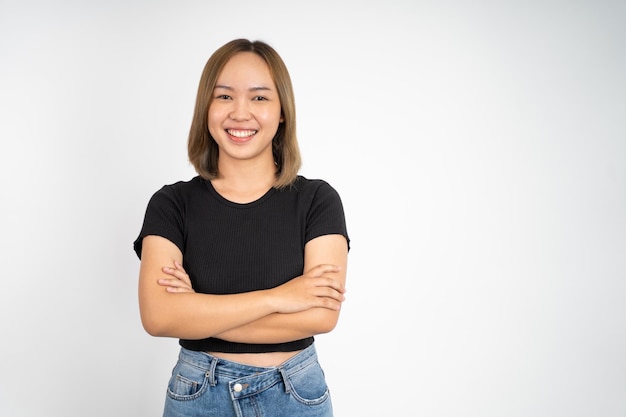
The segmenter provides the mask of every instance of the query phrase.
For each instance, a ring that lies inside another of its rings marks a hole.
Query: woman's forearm
[[[339,316],[339,312],[323,308],[314,308],[303,312],[287,314],[275,313],[238,327],[229,330],[216,335],[216,337],[233,342],[246,343],[282,343],[330,332],[335,328]]]

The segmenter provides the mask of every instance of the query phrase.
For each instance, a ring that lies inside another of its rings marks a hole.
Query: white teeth
[[[240,138],[249,137],[253,135],[258,131],[252,130],[230,130],[230,129],[226,131],[231,135]]]

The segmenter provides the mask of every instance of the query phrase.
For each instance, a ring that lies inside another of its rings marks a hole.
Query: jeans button
[[[236,383],[233,387],[234,391],[237,392],[241,392],[243,388],[243,387],[240,383]]]

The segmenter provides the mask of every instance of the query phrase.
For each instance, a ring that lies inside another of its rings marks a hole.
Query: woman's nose
[[[234,120],[248,120],[251,116],[250,108],[249,107],[249,103],[245,100],[237,100],[233,102],[233,107],[230,113],[229,117]]]

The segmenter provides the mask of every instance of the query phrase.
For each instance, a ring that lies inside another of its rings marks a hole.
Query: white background
[[[265,40],[277,49],[290,69],[295,87],[304,176],[327,179],[343,197],[352,242],[347,297],[339,325],[333,333],[318,338],[318,351],[332,390],[337,416],[534,416],[626,416],[626,7],[623,1],[315,1],[0,1],[0,154],[1,158],[0,415],[4,417],[60,416],[156,416],[161,414],[165,385],[177,353],[177,340],[150,338],[140,326],[136,289],[139,262],[132,250],[149,197],[162,185],[195,176],[186,156],[186,142],[199,76],[206,59],[217,47],[238,36]]]

